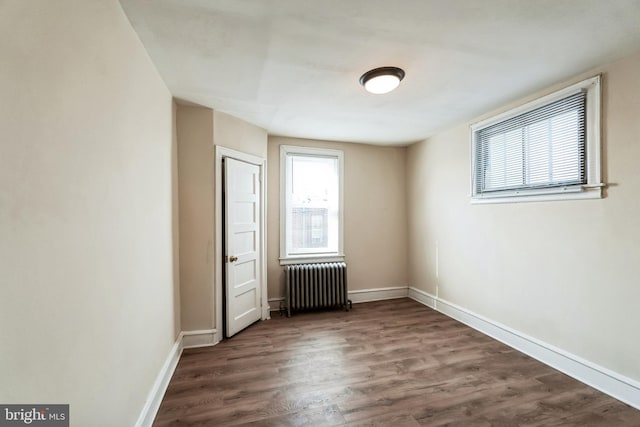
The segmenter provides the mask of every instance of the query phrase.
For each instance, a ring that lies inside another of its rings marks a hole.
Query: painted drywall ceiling
[[[465,121],[582,72],[640,50],[640,0],[341,0],[120,0],[124,10],[173,95],[180,100],[217,109],[269,130],[269,134],[307,138],[399,145],[423,139],[447,127]],[[357,83],[361,74],[373,67],[396,65],[407,71],[400,88],[387,95],[370,95]]]

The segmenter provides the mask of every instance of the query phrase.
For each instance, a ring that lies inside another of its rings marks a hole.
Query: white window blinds
[[[475,164],[474,195],[497,192],[504,192],[522,189],[536,189],[581,184],[586,184],[585,138],[586,106],[586,91],[582,90],[576,93],[546,105],[475,131]]]

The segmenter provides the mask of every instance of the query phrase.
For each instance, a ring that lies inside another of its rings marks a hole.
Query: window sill
[[[491,195],[487,194],[471,197],[471,204],[513,203],[564,200],[598,199],[602,197],[602,189],[606,184],[595,184],[597,185],[577,186],[563,187],[555,189],[513,191],[508,193],[504,193]]]
[[[303,255],[299,256],[292,256],[284,258],[279,258],[280,265],[301,264],[319,263],[330,262],[343,262],[346,256],[342,255],[329,255],[325,256],[313,255]]]

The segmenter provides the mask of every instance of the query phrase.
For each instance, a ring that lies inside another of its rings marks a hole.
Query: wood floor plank
[[[155,421],[154,426],[395,426],[571,426],[640,426],[640,412],[454,320],[409,299],[356,304],[351,312],[319,312],[298,314],[290,318],[282,317],[259,323],[214,347],[185,350],[167,390]]]

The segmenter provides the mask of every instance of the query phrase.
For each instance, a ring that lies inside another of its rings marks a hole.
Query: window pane
[[[575,181],[581,179],[580,166],[579,122],[578,111],[574,110],[550,119],[550,125],[553,138],[551,144],[552,150],[552,181],[557,182]]]
[[[585,93],[579,93],[477,131],[476,137],[478,146],[477,157],[477,193],[495,191],[557,186],[581,183],[585,182],[584,146],[585,142],[584,125]]]
[[[293,255],[316,253],[338,253],[339,211],[339,166],[337,157],[324,157],[289,154],[287,158],[288,165],[287,190],[287,226],[287,253]]]
[[[550,170],[549,165],[550,161],[549,144],[549,122],[546,120],[534,123],[528,127],[527,160],[526,164],[527,174],[527,183],[533,185],[540,184],[544,185],[549,179]]]

